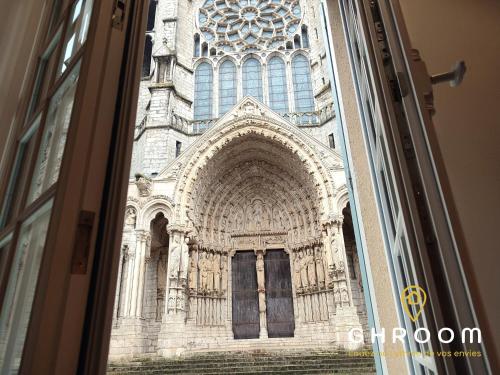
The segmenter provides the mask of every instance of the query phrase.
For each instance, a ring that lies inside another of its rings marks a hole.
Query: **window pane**
[[[29,121],[30,117],[37,108],[40,102],[46,95],[50,86],[50,80],[56,64],[55,61],[56,59],[54,55],[55,48],[60,38],[61,30],[59,30],[45,52],[42,56],[38,66],[36,79],[29,107],[26,117]]]
[[[235,64],[228,60],[223,63],[220,68],[219,77],[219,117],[226,113],[236,104],[237,96],[236,68]]]
[[[37,159],[28,199],[28,203],[32,202],[57,181],[71,118],[72,111],[79,73],[80,64],[78,64],[64,82],[52,98],[49,107],[44,131]]]
[[[195,82],[194,105],[194,120],[200,120],[213,118],[212,117],[213,83],[213,74],[211,65],[207,63],[203,63],[198,66],[195,75]]]
[[[93,0],[78,0],[73,6],[70,19],[69,20],[69,24],[66,32],[61,61],[59,65],[58,74],[62,74],[67,68],[71,62],[72,57],[77,53],[86,40],[90,19]]]
[[[20,141],[17,151],[6,194],[3,202],[0,223],[0,228],[9,223],[15,213],[20,206],[23,188],[27,182],[29,166],[34,147],[36,130],[38,130],[40,118],[39,117]]]
[[[262,81],[261,64],[257,59],[251,58],[246,61],[243,66],[243,96],[251,96],[262,102],[263,100],[263,90]]]
[[[268,67],[269,95],[269,104],[272,109],[281,113],[289,112],[288,97],[288,89],[287,85],[285,65],[282,59],[274,56],[269,62]]]
[[[0,362],[1,366],[0,373],[5,374],[17,373],[20,364],[34,297],[47,232],[49,223],[52,201],[50,201],[34,214],[22,225],[17,247],[8,281],[5,297],[0,316]]]
[[[304,55],[297,55],[294,59],[292,65],[295,100],[295,112],[307,112],[314,111],[315,107],[311,79],[309,61]]]

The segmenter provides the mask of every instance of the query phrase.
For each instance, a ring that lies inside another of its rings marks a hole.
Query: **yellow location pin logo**
[[[403,307],[410,319],[414,322],[416,322],[422,312],[427,300],[427,295],[424,289],[417,285],[410,285],[403,290],[401,294],[401,300]]]

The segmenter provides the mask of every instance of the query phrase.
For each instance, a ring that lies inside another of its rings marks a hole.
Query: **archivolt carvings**
[[[194,185],[190,197],[189,216],[194,223],[199,240],[204,243],[225,245],[231,233],[246,231],[295,230],[297,240],[320,235],[320,226],[321,198],[316,184],[310,173],[303,168],[303,162],[294,154],[262,136],[248,135],[240,139],[234,140],[209,161],[196,178],[199,182]]]
[[[181,168],[175,191],[175,199],[179,204],[176,210],[176,219],[181,223],[185,223],[189,211],[196,207],[195,200],[199,189],[204,191],[206,186],[213,186],[210,182],[200,176],[205,173],[205,168],[209,167],[210,161],[227,147],[233,145],[232,141],[239,140],[244,143],[248,136],[258,137],[261,141],[258,145],[263,145],[267,142],[273,145],[269,151],[282,155],[282,159],[289,160],[294,173],[307,175],[311,182],[306,185],[315,197],[311,197],[315,202],[321,217],[331,211],[333,207],[332,201],[334,184],[328,171],[311,145],[317,142],[293,125],[274,114],[265,111],[266,116],[256,116],[246,110],[251,105],[264,111],[262,106],[251,98],[247,98],[231,112],[239,116],[226,116],[200,138],[198,143],[199,147],[195,148],[183,155],[183,160],[179,161]],[[235,153],[240,152],[242,157],[246,155],[237,148],[228,147]],[[282,168],[287,164],[279,164]],[[277,165],[277,160],[272,164]],[[168,175],[168,170],[163,173]]]

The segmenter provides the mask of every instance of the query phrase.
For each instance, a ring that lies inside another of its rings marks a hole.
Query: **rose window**
[[[217,49],[224,52],[247,51],[266,49],[280,49],[285,48],[288,42],[293,42],[295,36],[301,33],[301,21],[302,13],[298,0],[206,0],[198,12],[198,25],[204,40]]]

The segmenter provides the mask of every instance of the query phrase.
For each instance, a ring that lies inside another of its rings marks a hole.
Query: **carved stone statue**
[[[208,254],[204,252],[200,254],[199,266],[200,272],[200,278],[201,284],[200,286],[203,293],[207,293],[208,283],[208,266],[209,268],[208,262],[208,258],[207,260]]]
[[[207,257],[207,272],[206,270],[207,276],[207,291],[209,294],[213,292],[214,288],[214,254],[208,254]]]
[[[261,291],[265,291],[265,285],[264,262],[264,258],[262,252],[258,252],[256,261],[257,279],[257,283],[259,292]]]
[[[317,284],[316,282],[315,263],[314,257],[311,249],[309,249],[306,254],[307,262],[307,271],[309,284],[310,288],[315,288]]]
[[[135,228],[136,222],[136,213],[134,208],[130,207],[126,210],[125,225],[125,227],[128,228]]]
[[[223,255],[222,257],[221,255],[221,294],[223,294],[226,292],[227,288],[228,275],[227,262],[227,257]]]
[[[265,288],[264,258],[262,250],[257,253],[256,265],[257,275],[257,280],[259,303],[259,309],[261,326],[264,324],[265,320],[266,307]]]
[[[305,257],[303,252],[300,252],[299,258],[300,266],[300,276],[301,282],[303,289],[307,289],[309,285],[308,283],[307,266],[308,266],[307,261],[307,257]]]
[[[297,292],[302,290],[301,279],[301,260],[298,253],[295,254],[294,265],[294,281]]]
[[[196,253],[192,252],[190,257],[189,274],[189,289],[193,292],[197,290],[197,288],[198,266],[196,260]]]
[[[189,238],[185,237],[183,242],[181,245],[181,279],[187,280],[188,265],[189,259],[189,248],[188,244],[189,242]]]
[[[176,279],[178,278],[178,274],[181,258],[181,247],[180,240],[179,236],[174,236],[174,243],[170,251],[169,264],[169,277],[172,279]]]
[[[252,221],[254,224],[252,229],[257,231],[262,229],[262,227],[263,213],[261,204],[255,204],[253,211],[253,216]]]
[[[235,222],[236,226],[235,229],[236,231],[240,231],[244,230],[244,217],[243,210],[241,209],[239,209],[236,215],[236,219]]]
[[[321,251],[319,247],[315,247],[315,257],[316,273],[317,277],[318,285],[321,289],[325,287],[325,278],[324,265]]]
[[[337,288],[335,288],[334,293],[334,298],[335,304],[337,307],[341,306],[341,294],[339,289]]]
[[[152,186],[152,180],[141,174],[136,174],[135,176],[136,180],[135,183],[138,189],[140,197],[146,197],[150,195],[151,194]]]
[[[349,296],[346,287],[342,287],[341,292],[342,304],[347,305],[349,305]]]
[[[219,294],[221,289],[220,286],[221,277],[220,260],[220,256],[219,254],[215,254],[213,263],[214,275],[214,293]]]

